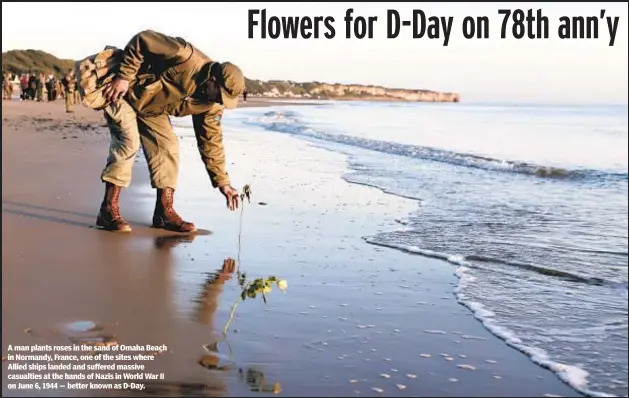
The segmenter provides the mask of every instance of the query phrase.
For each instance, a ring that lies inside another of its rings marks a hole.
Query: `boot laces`
[[[174,209],[174,199],[172,190],[169,189],[165,191],[165,195],[164,199],[165,203],[165,213],[171,221],[179,224],[183,224],[184,220],[180,216]]]
[[[122,219],[121,212],[120,214],[119,200],[119,196],[120,192],[117,188],[113,193],[112,198],[110,205],[110,210],[113,220],[118,220]]]
[[[112,205],[111,208],[111,213],[112,217],[114,220],[118,220],[122,218],[119,206],[115,205]]]

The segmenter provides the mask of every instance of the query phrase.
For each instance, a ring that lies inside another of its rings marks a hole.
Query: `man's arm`
[[[154,61],[167,65],[178,62],[177,56],[182,48],[186,47],[187,43],[183,39],[172,37],[150,30],[146,30],[137,34],[129,41],[124,50],[122,62],[120,68],[119,77],[124,80],[130,81],[134,79],[144,61]]]
[[[214,188],[225,186],[230,184],[229,176],[226,170],[226,166],[221,120],[223,110],[221,106],[217,104],[204,114],[196,115],[192,116],[194,129],[197,141],[198,149]]]

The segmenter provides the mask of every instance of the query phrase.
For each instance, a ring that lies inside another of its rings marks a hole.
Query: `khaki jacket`
[[[138,33],[130,40],[122,54],[118,76],[130,82],[129,90],[125,98],[140,116],[151,116],[165,114],[176,116],[192,116],[199,152],[204,163],[213,186],[217,187],[229,184],[229,177],[226,171],[221,122],[223,106],[217,103],[193,97],[197,87],[208,82],[210,66],[213,61],[199,50],[183,39],[169,36],[149,30]]]
[[[65,92],[70,93],[74,93],[74,92],[76,88],[76,78],[74,74],[69,73],[64,76],[64,77],[62,81]]]

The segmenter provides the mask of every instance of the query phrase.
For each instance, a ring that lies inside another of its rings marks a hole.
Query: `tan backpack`
[[[103,94],[104,89],[112,82],[119,71],[123,54],[123,50],[113,46],[106,46],[104,50],[88,57],[75,63],[75,72],[78,83],[78,90],[81,95],[83,105],[92,109],[101,110],[110,104]]]

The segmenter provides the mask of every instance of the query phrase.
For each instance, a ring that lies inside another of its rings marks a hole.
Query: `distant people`
[[[31,100],[36,100],[37,96],[37,80],[38,80],[35,74],[31,74],[29,78],[29,96]]]
[[[64,89],[62,81],[64,79],[55,79],[55,83],[56,99],[62,99],[65,97],[64,93]]]
[[[13,76],[12,82],[13,92],[15,92],[17,87],[18,92],[21,94],[20,76],[17,73],[13,75]]]
[[[44,73],[43,72],[40,76],[40,78],[42,82],[42,94],[41,92],[43,102],[47,102],[48,100],[48,88],[47,88],[45,83],[48,81],[48,76]]]
[[[78,82],[75,78],[76,87],[75,92],[74,102],[75,104],[79,104],[82,102],[81,99],[81,94],[79,89],[78,88]]]
[[[248,91],[245,89],[243,92],[243,102],[246,102],[247,98]]]
[[[2,77],[3,99],[10,99],[12,98],[13,88],[13,84],[8,73],[3,72]]]
[[[36,87],[37,92],[36,97],[38,102],[46,102],[47,98],[46,79],[46,77],[44,73],[40,73],[36,79]]]
[[[23,74],[20,79],[21,95],[21,99],[24,100],[28,100],[29,98],[29,77],[27,74]]]
[[[54,78],[51,74],[46,78],[45,87],[46,85],[47,95],[47,100],[50,102],[54,101],[55,97],[55,85]]]
[[[35,99],[36,101],[40,101],[42,96],[43,89],[42,84],[42,79],[41,74],[35,74],[35,82],[36,86],[35,91]]]
[[[66,112],[68,113],[72,113],[74,112],[72,108],[75,103],[76,79],[75,73],[73,69],[63,78],[63,83],[65,92],[65,96]]]
[[[56,76],[52,73],[51,73],[48,78],[50,82],[50,86],[49,93],[48,98],[49,96],[49,101],[55,101],[57,98],[57,93],[58,95],[57,88],[57,82],[58,80]]]

